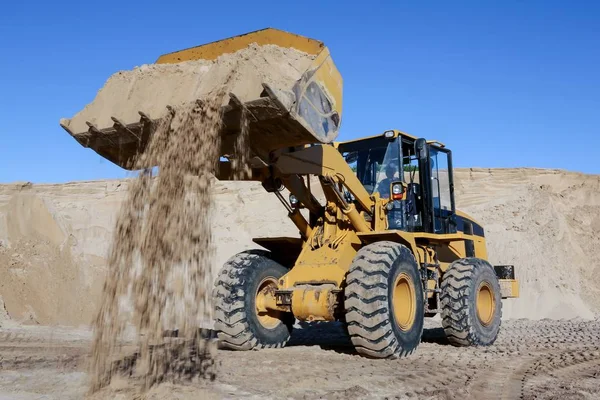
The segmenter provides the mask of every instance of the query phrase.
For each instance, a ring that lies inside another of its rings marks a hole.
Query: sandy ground
[[[335,324],[326,324],[296,330],[289,346],[283,349],[242,352],[218,351],[217,379],[177,384],[164,383],[140,394],[135,383],[122,377],[92,396],[86,395],[88,378],[85,371],[91,335],[89,331],[71,328],[21,327],[4,328],[0,330],[0,399],[77,399],[88,397],[95,399],[221,399],[225,398],[270,399],[500,399],[600,399],[600,320],[575,320],[565,321],[545,320],[537,321],[517,320],[505,321],[499,338],[493,346],[485,348],[456,348],[446,344],[441,330],[436,321],[428,320],[422,343],[417,352],[408,358],[399,360],[370,360],[354,354],[342,330]]]
[[[297,330],[289,348],[248,352],[219,351],[217,380],[161,385],[140,396],[133,381],[118,380],[93,397],[98,399],[129,398],[288,398],[295,399],[334,398],[531,399],[600,399],[600,259],[596,256],[600,249],[600,177],[560,171],[527,169],[465,169],[456,171],[457,206],[473,216],[485,226],[490,260],[494,263],[513,263],[521,283],[521,298],[504,302],[503,328],[496,344],[488,348],[456,348],[446,344],[438,322],[429,319],[421,347],[409,358],[395,361],[369,360],[353,354],[344,334],[336,324]],[[106,260],[116,213],[127,192],[127,181],[96,181],[56,185],[0,184],[0,399],[79,399],[85,397],[88,383],[86,368],[92,338],[88,327],[96,308],[106,269]],[[215,198],[220,216],[213,227],[217,248],[215,272],[229,256],[252,246],[254,236],[297,236],[278,201],[255,183],[232,182],[215,185]]]

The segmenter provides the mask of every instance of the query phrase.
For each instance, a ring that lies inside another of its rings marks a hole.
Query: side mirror
[[[415,149],[415,153],[418,159],[421,160],[426,160],[429,156],[429,147],[428,147],[426,139],[422,138],[420,138],[416,140],[414,145]]]
[[[344,156],[345,160],[348,164],[350,164],[358,160],[358,152],[352,152],[348,153]]]

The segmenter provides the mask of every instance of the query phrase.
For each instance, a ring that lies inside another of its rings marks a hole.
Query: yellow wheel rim
[[[275,310],[271,310],[264,307],[265,302],[265,297],[272,294],[277,288],[277,279],[273,277],[267,277],[261,281],[258,287],[255,299],[257,319],[262,326],[268,329],[273,329],[281,323],[280,312]]]
[[[401,330],[406,331],[410,329],[414,324],[416,311],[416,293],[414,285],[411,278],[405,273],[402,273],[396,278],[393,291],[393,298],[394,316],[397,324]]]
[[[488,282],[482,282],[478,289],[476,302],[477,308],[477,314],[479,319],[482,324],[486,326],[490,324],[494,318],[495,306],[495,300],[494,293],[492,288]]]

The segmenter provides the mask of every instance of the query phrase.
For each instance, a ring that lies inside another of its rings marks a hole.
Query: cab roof
[[[386,133],[387,132],[393,132],[395,137],[401,136],[404,137],[415,140],[418,138],[402,131],[398,130],[388,130],[376,135],[373,135],[359,138],[347,141],[339,142],[334,142],[335,147],[338,147],[339,145],[358,142],[364,140],[372,139],[375,138],[380,137]]]
[[[417,137],[402,131],[398,130],[387,130],[380,134],[363,137],[347,141],[333,142],[334,147],[338,148],[341,145],[360,142],[360,141],[372,139],[380,137],[388,133],[392,132],[394,138],[399,136],[413,140],[419,139]],[[439,141],[433,140],[427,142],[436,145],[443,148],[445,145]]]

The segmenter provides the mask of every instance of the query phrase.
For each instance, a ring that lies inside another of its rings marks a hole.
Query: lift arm
[[[275,165],[279,173],[283,176],[295,174],[304,175],[316,175],[331,178],[335,181],[343,184],[354,197],[364,210],[370,213],[374,203],[370,195],[356,176],[337,149],[332,146],[326,145],[317,145],[300,150],[288,153],[282,153],[279,157]]]

